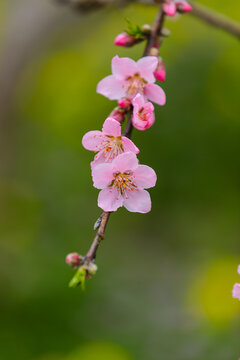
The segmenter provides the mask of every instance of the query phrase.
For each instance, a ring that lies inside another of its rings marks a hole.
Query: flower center
[[[139,110],[138,115],[140,119],[140,120],[145,121],[147,121],[147,114],[148,114],[146,110],[145,111],[144,107],[143,107]]]
[[[121,136],[119,137],[108,136],[104,136],[104,137],[103,141],[101,145],[101,149],[106,160],[106,161],[110,161],[114,159],[115,157],[124,152],[123,146],[122,144],[122,140]]]
[[[143,94],[144,92],[145,85],[147,84],[146,80],[141,77],[139,73],[134,74],[136,75],[130,76],[126,79],[127,83],[127,95],[131,98],[132,98],[138,93]]]
[[[110,186],[110,187],[115,188],[121,193],[121,195],[125,196],[125,198],[128,198],[128,192],[135,190],[137,190],[137,187],[133,180],[135,178],[134,177],[131,171],[127,171],[123,173],[119,172],[115,173],[115,177]]]

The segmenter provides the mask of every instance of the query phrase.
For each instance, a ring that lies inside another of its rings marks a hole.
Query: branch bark
[[[211,25],[227,32],[235,36],[239,39],[240,39],[240,24],[225,16],[221,14],[215,12],[211,10],[204,6],[194,2],[195,3],[191,3],[193,9],[191,13],[194,16]]]

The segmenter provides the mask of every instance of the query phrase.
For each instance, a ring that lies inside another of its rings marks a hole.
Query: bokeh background
[[[113,47],[113,38],[126,27],[125,17],[138,24],[151,23],[156,13],[156,8],[137,5],[82,14],[48,0],[0,0],[0,97],[1,103],[0,160],[0,250],[1,317],[0,356],[1,360],[160,360],[230,360],[240,358],[240,302],[231,297],[232,285],[240,279],[236,272],[240,259],[240,165],[240,104],[239,99],[240,59],[239,42],[230,35],[210,27],[189,15],[167,21],[166,25],[171,31],[171,35],[165,42],[161,51],[167,70],[167,81],[163,86],[167,95],[167,105],[162,108],[156,106],[156,122],[154,127],[145,132],[134,131],[133,140],[141,150],[140,161],[153,167],[159,176],[157,185],[152,191],[153,211],[147,215],[128,213],[123,208],[111,217],[104,242],[98,252],[97,261],[99,268],[97,275],[87,283],[87,291],[67,288],[74,271],[65,265],[65,255],[73,250],[85,254],[94,235],[93,224],[101,212],[96,203],[98,191],[92,187],[89,164],[93,155],[81,147],[81,138],[87,130],[100,129],[104,120],[116,104],[95,92],[97,82],[110,73],[111,58],[115,55],[139,58],[143,50],[143,43],[129,50]],[[201,2],[240,21],[240,1],[210,0]]]

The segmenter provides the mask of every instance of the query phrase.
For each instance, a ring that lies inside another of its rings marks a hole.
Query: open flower
[[[145,189],[155,186],[156,180],[156,175],[153,169],[145,165],[139,165],[136,155],[131,152],[126,152],[116,157],[112,163],[101,164],[92,168],[92,175],[95,188],[101,189],[98,198],[98,206],[105,211],[116,211],[119,207],[123,206],[129,211],[133,212],[148,213],[151,209],[151,199],[149,193]]]
[[[133,126],[139,130],[145,130],[151,127],[155,121],[154,108],[153,104],[150,102],[145,103],[143,96],[139,94],[137,94],[135,98],[134,98],[132,102],[133,106],[133,113],[132,122]]]
[[[156,70],[158,63],[158,59],[154,56],[148,56],[142,58],[136,62],[129,58],[120,58],[116,55],[112,60],[112,75],[106,77],[98,83],[97,92],[105,96],[111,100],[118,100],[125,97],[132,99],[139,93],[144,96],[143,97],[160,105],[164,105],[166,101],[166,97],[162,88],[154,83],[155,82],[154,71]]]
[[[236,283],[233,288],[232,294],[233,298],[238,298],[236,299],[240,300],[240,284]],[[239,264],[237,271],[240,276],[240,266]]]
[[[240,284],[236,283],[233,288],[232,294],[233,298],[238,298],[236,299],[240,300]]]
[[[187,1],[183,0],[165,0],[163,7],[165,13],[170,16],[174,16],[177,12],[178,11],[183,12],[187,12],[192,11],[192,7]]]
[[[95,155],[94,161],[90,164],[93,168],[96,164],[112,162],[115,157],[124,152],[133,152],[134,154],[138,154],[139,150],[130,139],[121,135],[121,127],[120,123],[113,118],[109,117],[105,121],[103,125],[102,131],[92,131],[88,132],[84,135],[82,140],[82,144],[86,149],[99,153]]]

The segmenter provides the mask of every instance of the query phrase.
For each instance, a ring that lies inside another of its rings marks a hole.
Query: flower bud
[[[130,109],[131,101],[127,98],[123,98],[118,101],[118,106],[124,109],[128,110]]]
[[[116,38],[115,37],[114,44],[118,46],[129,47],[133,46],[137,41],[136,37],[132,36],[125,32],[124,33],[120,33]]]
[[[126,110],[124,108],[120,108],[119,106],[117,107],[111,112],[109,116],[113,118],[119,122],[120,122],[120,123],[124,121],[126,113]]]
[[[166,78],[166,75],[165,66],[161,58],[159,58],[158,66],[157,67],[155,72],[154,73],[154,77],[155,75],[156,79],[162,82],[164,82]]]
[[[180,12],[189,12],[193,10],[192,6],[190,4],[185,1],[180,1],[182,2],[178,4],[177,9]]]
[[[141,29],[143,34],[145,35],[149,35],[151,31],[151,26],[149,24],[145,24],[143,25],[142,25]]]
[[[155,46],[151,48],[149,52],[149,56],[158,56],[159,54],[158,45],[156,48]]]
[[[96,274],[98,268],[96,264],[94,263],[90,263],[90,265],[88,267],[88,272],[90,276],[92,276]]]
[[[75,253],[71,253],[67,255],[66,259],[66,263],[73,268],[75,268],[79,265],[82,260],[82,258],[79,254]]]

